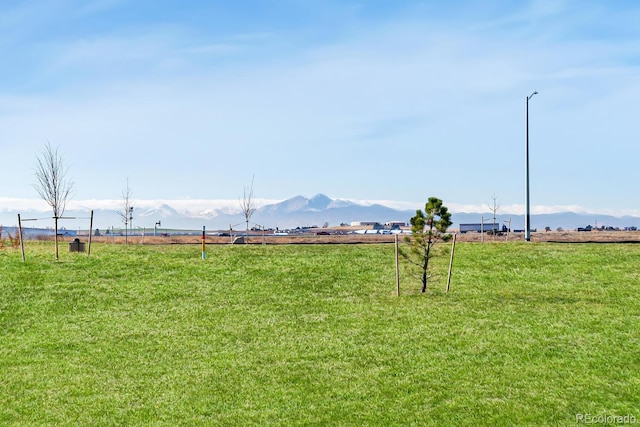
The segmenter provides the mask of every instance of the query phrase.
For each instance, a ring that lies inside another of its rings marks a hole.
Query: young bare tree
[[[129,181],[127,177],[126,184],[126,188],[122,192],[122,210],[118,211],[117,213],[120,217],[125,227],[125,244],[128,244],[128,227],[133,218],[133,208],[131,198],[132,193],[129,185]]]
[[[489,205],[489,209],[492,211],[493,215],[493,221],[492,230],[494,230],[493,234],[493,238],[495,241],[495,228],[497,213],[500,207],[500,205],[497,200],[497,195],[496,197],[495,192],[492,196],[492,204]],[[500,227],[498,227],[499,231]]]
[[[429,197],[428,201],[425,206],[425,211],[417,210],[415,216],[410,219],[412,234],[411,236],[405,236],[405,242],[409,244],[410,252],[408,253],[401,252],[402,256],[412,264],[420,268],[422,287],[421,291],[426,293],[428,278],[430,277],[429,268],[429,261],[434,255],[433,246],[440,241],[448,241],[452,236],[446,233],[448,228],[452,223],[451,219],[451,214],[441,200],[435,197]]]
[[[58,220],[63,216],[67,203],[71,196],[71,191],[74,183],[66,178],[68,169],[65,165],[63,158],[58,149],[53,147],[48,141],[43,151],[37,158],[35,169],[36,183],[34,186],[44,201],[51,207],[53,212],[55,239],[55,259],[59,260],[58,239]]]
[[[247,242],[249,229],[249,222],[256,209],[255,204],[253,189],[253,185],[255,176],[253,175],[251,185],[249,189],[245,186],[243,190],[243,197],[240,201],[240,205],[242,213],[245,218],[246,226],[246,230],[245,243]]]

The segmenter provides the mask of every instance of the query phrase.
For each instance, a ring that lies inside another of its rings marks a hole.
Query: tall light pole
[[[526,208],[525,217],[525,240],[529,242],[531,238],[530,231],[531,233],[530,212],[530,196],[529,173],[529,115],[528,110],[529,100],[535,95],[539,93],[535,90],[531,95],[526,97],[526,141],[525,145],[526,153],[526,197],[525,210]]]

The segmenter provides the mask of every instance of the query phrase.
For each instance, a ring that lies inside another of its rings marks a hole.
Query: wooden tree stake
[[[452,268],[455,250],[456,234],[454,233],[453,235],[451,252],[449,269],[447,282],[446,291],[448,293],[450,289],[450,284],[452,272]]]

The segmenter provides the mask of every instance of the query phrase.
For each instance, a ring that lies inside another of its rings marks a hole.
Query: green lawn
[[[91,256],[61,252],[61,260],[54,262],[52,243],[27,242],[27,263],[16,249],[0,250],[0,425],[384,425],[575,425],[577,415],[640,417],[640,245],[608,244],[458,243],[450,294],[444,294],[447,254],[436,261],[440,275],[426,294],[419,294],[419,281],[403,273],[403,296],[395,297],[394,245],[208,246],[206,260],[201,259],[200,246],[93,245]]]

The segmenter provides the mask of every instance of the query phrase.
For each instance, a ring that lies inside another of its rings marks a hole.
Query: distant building
[[[407,226],[407,225],[406,221],[387,221],[385,224],[386,226],[391,227],[397,226],[400,227]]]
[[[355,221],[350,223],[351,226],[378,226],[380,225],[379,222],[373,221]]]
[[[467,232],[499,232],[501,231],[506,232],[507,230],[506,226],[501,226],[497,223],[468,223],[464,224],[459,224],[459,232],[463,234]]]

